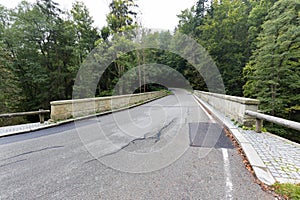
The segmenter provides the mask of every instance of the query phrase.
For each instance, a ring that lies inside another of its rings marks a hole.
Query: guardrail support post
[[[257,133],[261,133],[262,132],[263,120],[256,118],[256,126],[255,130]]]
[[[39,119],[41,124],[45,123],[44,122],[44,113],[40,112],[42,113],[39,113]],[[43,111],[43,109],[39,109],[39,111]]]

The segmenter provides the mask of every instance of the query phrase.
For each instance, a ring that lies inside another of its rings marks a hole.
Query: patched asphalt
[[[241,158],[235,149],[230,146],[219,145],[224,135],[212,139],[217,145],[206,147],[190,147],[189,124],[194,123],[208,123],[209,119],[187,91],[175,90],[175,94],[135,108],[110,115],[53,128],[22,135],[0,138],[0,199],[225,199],[227,192],[226,182],[229,180],[225,172],[222,151],[228,151],[232,199],[275,199],[273,196],[261,190],[260,186],[254,183],[254,178],[245,168]]]

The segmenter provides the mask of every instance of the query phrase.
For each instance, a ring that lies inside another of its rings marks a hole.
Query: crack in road
[[[163,131],[168,129],[171,125],[175,123],[176,119],[175,117],[174,119],[173,119],[167,124],[160,129],[157,134],[156,137],[155,143],[158,143],[156,142],[160,141],[160,137],[161,137]],[[155,139],[155,137],[151,138],[154,139]],[[148,139],[147,137],[146,139]]]
[[[42,149],[31,151],[16,155],[16,156],[11,157],[0,160],[1,161],[3,161],[19,157],[30,154],[39,152],[47,150],[54,149],[62,148],[65,146],[53,146],[51,147],[47,147]]]
[[[164,131],[165,131],[171,127],[177,120],[177,118],[173,118],[169,123],[165,125],[161,128],[160,128],[155,136],[147,137],[146,134],[141,138],[136,138],[132,140],[127,144],[123,146],[119,149],[110,153],[108,153],[99,157],[98,159],[100,159],[109,156],[113,155],[129,147],[131,146],[129,145],[135,144],[139,141],[143,141],[154,140],[154,144],[155,143],[159,142]],[[87,162],[89,162],[88,160]]]
[[[23,159],[21,160],[20,160],[12,162],[6,164],[0,165],[0,168],[13,164],[25,161],[28,159]]]

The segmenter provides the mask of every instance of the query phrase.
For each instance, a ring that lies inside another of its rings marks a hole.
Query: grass
[[[254,124],[252,127],[250,127],[244,126],[238,123],[239,122],[234,119],[231,119],[231,120],[235,126],[237,126],[243,130],[255,130],[256,128]],[[267,129],[264,127],[263,126],[261,131],[263,132],[267,132]]]
[[[256,128],[254,124],[252,127],[250,127],[240,125],[239,127],[243,129],[244,130],[255,130]],[[263,132],[267,132],[267,129],[264,127],[262,127],[261,131]]]
[[[276,183],[274,185],[275,191],[276,193],[281,195],[285,197],[286,199],[293,200],[300,200],[300,184],[292,184],[288,183],[284,184]]]

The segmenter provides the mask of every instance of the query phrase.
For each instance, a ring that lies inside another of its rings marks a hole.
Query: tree
[[[102,38],[97,41],[100,46],[104,46],[107,50],[107,55],[102,55],[108,57],[116,57],[116,58],[101,78],[98,89],[101,96],[101,93],[107,94],[107,93],[111,94],[114,85],[116,84],[126,71],[134,67],[136,63],[136,59],[132,52],[127,53],[127,50],[132,48],[134,44],[132,39],[135,37],[135,28],[137,28],[136,17],[137,14],[134,9],[137,7],[133,0],[114,0],[109,4],[110,11],[106,18],[107,26],[102,28],[101,33]],[[126,85],[122,85],[125,87],[120,87],[117,92],[120,94],[126,93]],[[111,91],[107,92],[105,90]]]
[[[250,9],[249,1],[237,0],[232,1],[228,0],[221,1],[215,0],[209,7],[207,1],[203,0],[199,0],[193,8],[185,10],[178,16],[180,20],[179,21],[178,29],[181,33],[189,35],[198,41],[210,54],[213,58],[222,76],[226,89],[227,94],[240,96],[242,93],[242,87],[244,83],[242,76],[242,70],[249,58],[249,51],[247,36],[249,26],[247,22]],[[203,83],[199,88],[203,88]]]
[[[251,1],[251,6],[252,8],[249,14],[247,24],[248,22],[249,27],[248,32],[248,47],[246,53],[250,59],[251,54],[256,48],[255,42],[259,34],[262,30],[262,25],[265,21],[265,17],[267,16],[269,10],[273,5],[275,2],[275,0],[260,0],[258,1]]]
[[[186,9],[180,12],[182,13],[176,16],[179,18],[179,23],[177,28],[181,33],[197,38],[201,37],[201,31],[198,27],[203,25],[207,14],[212,16],[212,7],[209,5],[208,0],[198,0],[195,5],[196,6],[192,6],[190,9]]]
[[[247,51],[247,37],[248,29],[247,18],[249,11],[248,5],[243,0],[225,0],[220,2],[221,1],[217,1],[213,1],[212,7],[213,13],[207,14],[202,24],[198,28],[201,34],[197,37],[200,44],[205,48],[206,48],[215,61],[218,68],[222,76],[226,89],[226,93],[231,95],[242,96],[242,87],[244,83],[242,77],[242,70],[248,59],[247,54],[244,53]]]
[[[181,14],[177,15],[177,16],[179,19],[179,23],[177,27],[177,30],[181,32],[183,34],[185,34],[193,37],[194,35],[195,37],[195,32],[197,27],[199,26],[197,22],[198,21],[197,18],[194,7],[192,7],[192,8],[181,11]]]
[[[281,117],[290,118],[292,109],[299,109],[300,96],[299,92],[300,88],[300,66],[299,62],[300,56],[300,33],[299,2],[295,0],[280,0],[271,8],[262,27],[262,31],[257,38],[256,49],[250,61],[244,69],[244,75],[247,81],[244,87],[244,95],[250,97],[258,98],[261,102],[261,108],[264,112]]]
[[[95,43],[99,38],[99,36],[96,28],[93,27],[93,25],[94,21],[90,15],[88,9],[84,4],[85,3],[76,1],[73,5],[72,7],[71,14],[71,22],[73,23],[73,27],[76,33],[75,38],[76,53],[79,59],[79,64],[83,62],[83,60],[87,55],[89,53],[95,48]]]
[[[22,96],[19,95],[20,91],[18,87],[17,88],[18,81],[17,77],[14,76],[11,69],[13,61],[13,59],[11,55],[11,53],[7,47],[7,43],[6,38],[7,30],[9,27],[9,15],[10,11],[2,6],[0,4],[0,92],[0,111],[1,113],[8,112],[11,110],[13,111],[17,110],[18,106],[18,100],[22,99]]]
[[[198,26],[202,24],[201,21],[205,16],[207,11],[209,10],[209,6],[207,6],[208,0],[199,0],[196,2],[196,6],[195,11],[196,17],[198,20],[198,24],[197,24]]]
[[[136,20],[136,16],[137,14],[134,10],[137,6],[134,1],[135,0],[114,0],[109,4],[110,12],[107,16],[107,22],[109,30],[114,34],[114,33],[118,33],[129,32],[137,28]]]
[[[75,76],[79,68],[82,61],[93,48],[98,37],[97,30],[92,25],[93,21],[86,8],[82,3],[75,3],[71,14],[65,12],[60,9],[58,4],[51,0],[41,0],[33,4],[23,1],[14,9],[10,12],[1,9],[1,21],[0,28],[4,28],[0,35],[0,41],[2,45],[3,53],[10,54],[6,57],[11,58],[10,64],[5,64],[5,68],[9,67],[9,71],[17,81],[16,86],[19,90],[20,96],[24,98],[19,102],[18,109],[23,111],[50,107],[49,102],[54,100],[69,99],[72,97],[72,88]]]

